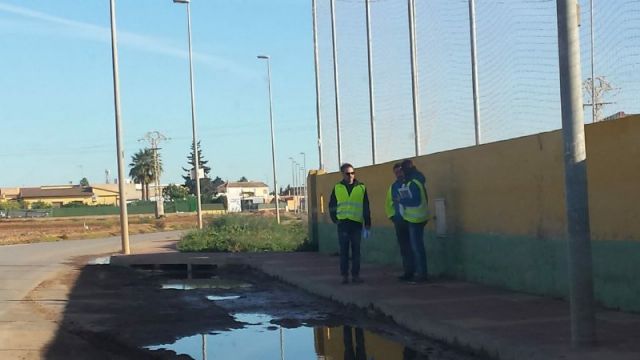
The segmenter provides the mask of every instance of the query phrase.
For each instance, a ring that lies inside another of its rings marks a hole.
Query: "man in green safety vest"
[[[427,263],[426,254],[424,243],[424,229],[430,217],[428,207],[428,198],[426,190],[424,175],[415,168],[410,160],[406,160],[401,164],[405,175],[405,184],[399,191],[400,196],[398,200],[403,209],[402,217],[408,223],[409,237],[410,242],[417,274],[415,281],[420,282],[428,281]]]
[[[365,186],[355,178],[355,172],[352,164],[344,163],[340,169],[342,174],[343,180],[336,184],[331,194],[329,205],[329,210],[332,221],[337,225],[338,235],[340,250],[340,270],[342,277],[342,283],[346,285],[349,281],[349,250],[351,250],[351,274],[353,283],[360,283],[364,281],[359,277],[360,267],[360,251],[361,235],[363,227],[369,231],[371,224],[369,202]]]
[[[401,194],[401,189],[406,188],[405,183],[405,175],[401,163],[397,163],[393,166],[393,170],[396,180],[389,188],[387,192],[385,204],[385,212],[387,217],[393,222],[402,260],[404,273],[397,278],[402,281],[409,281],[413,280],[415,269],[414,256],[410,241],[409,230],[409,223],[403,218],[404,208],[399,201]]]

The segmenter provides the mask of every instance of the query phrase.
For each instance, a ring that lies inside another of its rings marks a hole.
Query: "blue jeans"
[[[427,264],[426,253],[423,239],[426,222],[424,223],[409,223],[409,237],[414,258],[414,262],[416,267],[418,277],[419,276],[427,276]]]
[[[351,258],[352,262],[351,267],[351,275],[355,277],[359,276],[360,266],[360,246],[361,240],[362,224],[354,222],[347,221],[337,224],[340,249],[340,271],[342,276],[348,276],[349,272],[349,251],[351,248]]]
[[[401,219],[397,220],[393,220],[394,225],[403,265],[404,275],[409,276],[413,276],[415,272],[415,265],[414,256],[411,244],[409,232],[409,223]]]

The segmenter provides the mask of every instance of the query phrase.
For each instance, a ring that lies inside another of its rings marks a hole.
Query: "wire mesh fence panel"
[[[476,0],[477,67],[479,84],[480,134],[482,144],[558,129],[562,127],[559,81],[556,0]],[[419,135],[422,154],[475,145],[471,54],[469,0],[415,0],[416,43]],[[627,0],[614,3],[601,0],[594,0],[594,39],[593,58],[595,81],[591,81],[591,45],[590,0],[580,0],[582,78],[584,83],[585,122],[592,122],[590,87],[595,91],[597,116],[601,120],[619,112],[640,113],[640,0]],[[371,0],[371,33],[373,53],[372,62],[377,154],[377,163],[415,155],[414,140],[408,0]],[[369,118],[365,0],[336,0],[336,29],[340,86],[341,124],[343,158],[358,166],[372,163]],[[320,68],[324,149],[328,169],[337,169],[337,159],[330,0],[318,0]]]
[[[376,138],[379,163],[414,155],[414,138],[412,104],[410,51],[407,1],[397,1],[384,0],[371,2],[371,12],[373,51],[373,79],[377,134]]]
[[[490,142],[561,128],[559,85],[556,9],[555,1],[535,0],[519,0],[505,1],[490,0],[478,2],[477,13],[478,53],[481,110],[484,142]]]
[[[630,0],[615,2],[600,0],[593,0],[593,33],[594,37],[593,58],[595,85],[596,120],[602,120],[619,112],[623,112],[628,114],[640,112],[640,0]],[[581,0],[581,50],[585,111],[585,122],[593,122],[591,103],[591,19],[591,4],[589,0]]]
[[[370,122],[369,110],[368,77],[365,5],[364,1],[346,1],[338,0],[335,7],[336,15],[337,47],[339,70],[340,101],[343,162],[348,162],[356,166],[372,164],[371,151]]]
[[[420,102],[420,136],[423,152],[431,153],[475,144],[473,104],[472,93],[471,60],[468,5],[467,1],[416,1],[416,17]]]
[[[321,118],[322,144],[324,156],[325,168],[330,171],[335,171],[339,168],[338,160],[336,131],[335,100],[333,71],[332,48],[331,15],[330,4],[330,0],[317,0],[317,20],[319,63],[320,100]]]

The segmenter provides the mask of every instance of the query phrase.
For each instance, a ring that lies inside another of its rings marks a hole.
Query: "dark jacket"
[[[359,223],[349,220],[343,220],[339,221],[337,218],[337,200],[335,194],[335,186],[332,191],[329,203],[329,211],[332,222],[336,224],[346,222],[350,223],[359,224]],[[363,212],[364,226],[368,228],[371,224],[370,210],[367,190],[365,186],[365,189],[363,203]],[[348,194],[350,195],[353,187],[360,184],[365,185],[361,183],[356,179],[353,184],[349,184],[344,181],[339,182],[345,185],[347,189]]]
[[[412,197],[406,198],[400,198],[400,204],[406,207],[415,207],[419,205],[421,201],[420,190],[419,186],[413,181],[410,181],[406,183],[408,187]],[[425,196],[426,194],[426,188],[425,190]],[[428,203],[428,197],[426,200]]]
[[[415,179],[422,184],[425,190],[425,194],[427,203],[428,203],[428,196],[426,184],[426,178],[424,174],[415,167],[413,167],[405,174],[406,182],[410,182]],[[419,204],[419,200],[418,203],[405,204],[403,203],[404,206],[416,206]],[[415,193],[419,193],[417,189],[411,189],[412,194]]]

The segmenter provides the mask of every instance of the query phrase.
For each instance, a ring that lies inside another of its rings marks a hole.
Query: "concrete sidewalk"
[[[250,253],[246,254],[202,253],[166,253],[123,256],[114,256],[111,261],[114,265],[169,264],[246,264],[310,292],[346,304],[379,311],[410,330],[447,343],[467,347],[498,359],[640,359],[640,315],[600,309],[597,315],[597,333],[599,341],[597,346],[588,350],[572,350],[570,346],[569,304],[564,301],[495,289],[490,287],[456,281],[440,281],[424,284],[411,284],[401,283],[396,280],[397,269],[376,265],[364,264],[361,271],[365,284],[340,285],[338,257],[332,257],[316,253]]]

